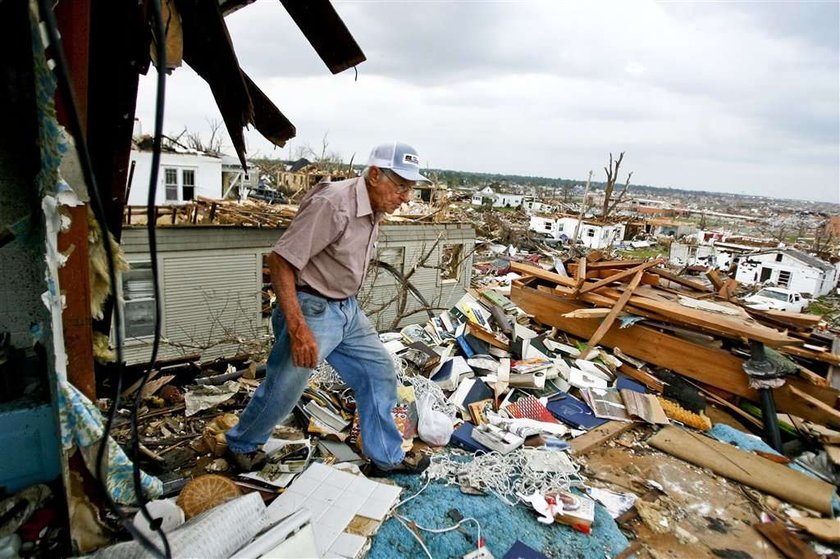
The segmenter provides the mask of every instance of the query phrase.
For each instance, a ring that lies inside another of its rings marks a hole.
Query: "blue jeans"
[[[334,367],[342,379],[354,392],[359,415],[364,453],[380,468],[391,469],[403,461],[405,454],[401,448],[402,436],[393,419],[392,410],[396,402],[397,379],[392,359],[380,340],[376,331],[368,319],[358,307],[355,297],[339,301],[328,300],[312,294],[297,292],[301,310],[318,346],[318,361],[325,359]],[[306,387],[312,370],[295,366],[292,360],[289,336],[285,316],[276,305],[271,316],[275,342],[267,362],[266,377],[241,415],[239,423],[227,433],[228,447],[235,453],[252,452],[268,440],[275,426],[292,411]]]

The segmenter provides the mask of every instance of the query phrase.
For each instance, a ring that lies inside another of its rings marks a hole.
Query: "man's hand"
[[[297,328],[289,329],[292,357],[293,361],[296,366],[311,369],[316,367],[318,356],[318,349],[316,340],[308,326],[304,321]]]
[[[269,257],[269,265],[272,281],[280,308],[284,315],[289,335],[293,363],[298,367],[313,368],[317,365],[318,355],[318,349],[316,340],[307,324],[299,306],[296,293],[294,269],[286,260],[273,251]]]

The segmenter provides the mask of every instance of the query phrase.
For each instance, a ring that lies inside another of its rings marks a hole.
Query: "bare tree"
[[[621,152],[617,160],[613,161],[613,156],[610,152],[608,166],[604,168],[607,180],[601,214],[602,219],[605,223],[609,216],[623,199],[629,188],[629,185],[633,172],[628,173],[624,186],[617,198],[613,200],[614,189],[618,179],[619,169],[624,157],[625,153]]]
[[[210,154],[219,155],[222,151],[225,139],[222,120],[216,119],[211,119],[206,119],[209,130],[209,137],[206,138],[201,132],[191,131],[185,126],[181,132],[173,136],[164,137],[169,144]]]

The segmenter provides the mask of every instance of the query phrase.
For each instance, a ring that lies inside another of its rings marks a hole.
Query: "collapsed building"
[[[145,229],[135,229],[131,210],[123,211],[137,70],[148,65],[149,40],[143,6],[123,3],[58,3],[57,26],[45,1],[36,10],[21,2],[0,4],[0,26],[8,54],[0,65],[5,81],[21,87],[2,89],[0,144],[0,197],[2,429],[5,452],[0,453],[0,547],[7,556],[214,557],[304,556],[625,557],[634,554],[696,556],[830,555],[837,543],[836,494],[840,415],[838,411],[836,326],[815,315],[745,309],[737,301],[735,280],[710,271],[705,282],[683,277],[656,260],[621,260],[599,251],[556,251],[527,236],[527,217],[472,212],[483,241],[464,220],[436,222],[437,210],[384,225],[377,265],[367,296],[402,384],[394,415],[407,445],[433,457],[425,478],[368,479],[363,473],[353,395],[327,366],[319,367],[293,415],[277,426],[269,445],[270,467],[246,474],[234,472],[224,458],[225,434],[265,375],[260,348],[270,341],[263,314],[271,299],[261,258],[294,211],[285,206],[192,199],[183,174],[173,183],[181,205],[144,208]],[[213,87],[244,168],[243,122],[281,144],[295,130],[237,65],[222,16],[248,2],[166,3],[184,26],[165,37]],[[328,2],[283,3],[332,71],[347,69],[365,58]],[[79,49],[65,67],[58,32]],[[52,54],[33,30],[44,24]],[[56,79],[62,90],[58,112],[54,100]]]

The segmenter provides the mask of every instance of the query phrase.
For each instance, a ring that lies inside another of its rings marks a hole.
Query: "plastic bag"
[[[438,411],[433,408],[433,399],[428,396],[419,399],[417,403],[418,419],[418,433],[421,440],[432,446],[445,446],[449,441],[454,429],[452,421],[445,413]]]

